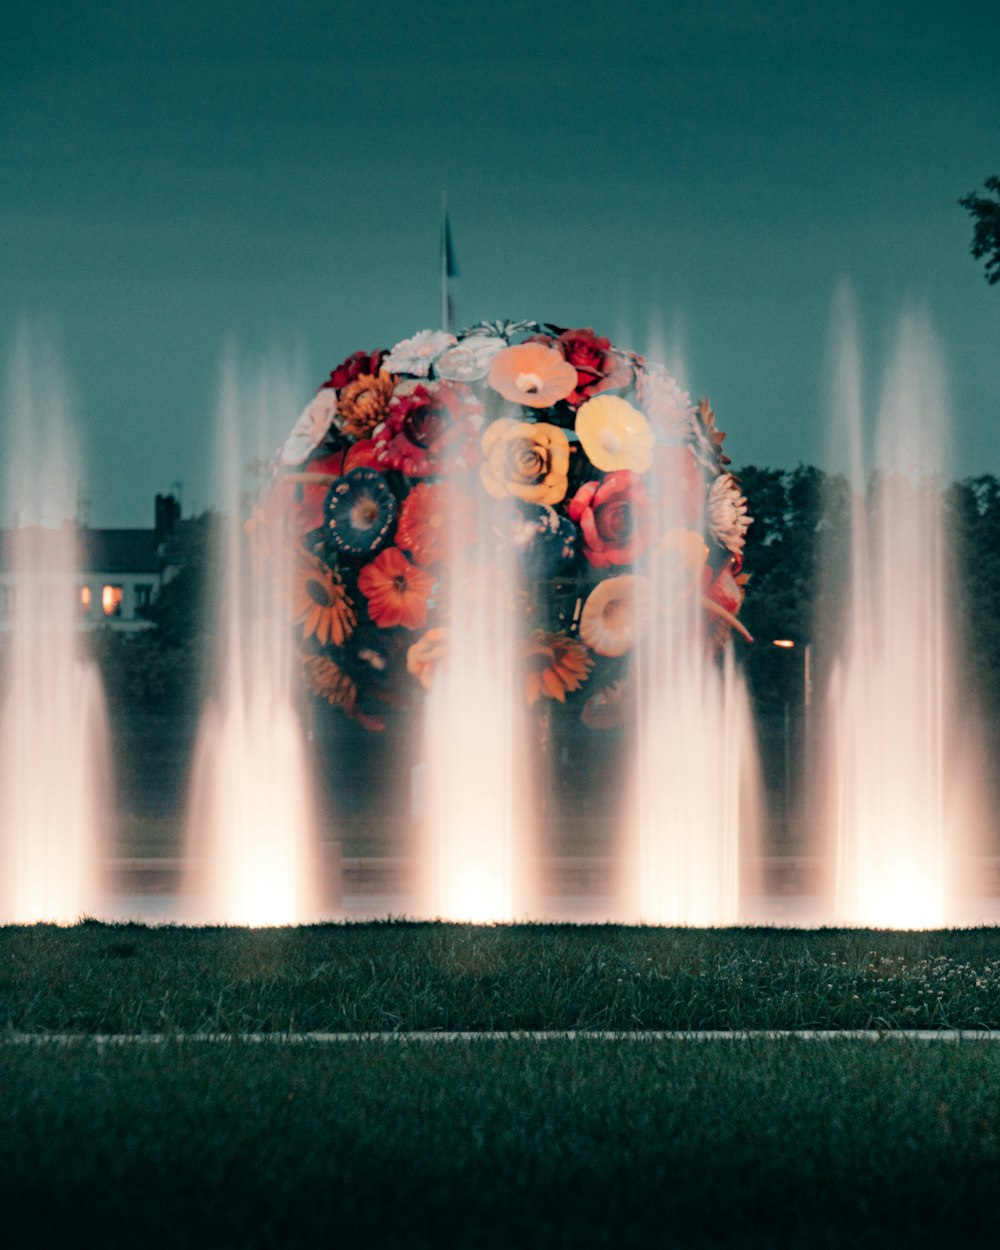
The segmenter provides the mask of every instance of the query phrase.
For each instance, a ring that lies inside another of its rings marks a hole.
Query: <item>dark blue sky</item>
[[[957,474],[1000,470],[1000,296],[968,254],[971,222],[955,201],[1000,168],[1000,9],[978,3],[849,3],[814,12],[799,2],[470,4],[252,0],[101,5],[9,0],[0,19],[0,343],[11,344],[19,318],[41,318],[57,338],[74,388],[94,524],[148,524],[154,492],[183,480],[185,507],[210,502],[215,376],[227,337],[246,354],[305,352],[302,399],[350,351],[385,345],[436,322],[439,194],[447,186],[460,276],[455,286],[459,323],[508,315],[592,326],[641,349],[658,321],[669,364],[715,404],[734,462],[788,466],[824,458],[822,368],[833,288],[843,275],[857,287],[873,403],[886,343],[905,299],[927,303],[949,364]]]

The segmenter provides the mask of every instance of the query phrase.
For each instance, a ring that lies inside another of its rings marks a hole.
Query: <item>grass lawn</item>
[[[760,928],[707,931],[606,926],[540,925],[480,927],[408,923],[347,924],[271,930],[173,928],[87,923],[72,927],[37,926],[0,928],[0,1031],[122,1032],[599,1029],[1000,1028],[1000,929],[915,933],[825,930],[810,932]]]
[[[995,1241],[1000,1211],[1000,1044],[759,1040],[715,1043],[581,1040],[310,1044],[166,1041],[154,1045],[14,1044],[10,1034],[397,1029],[1000,1027],[1000,932],[712,931],[559,926],[345,925],[293,930],[183,929],[87,924],[0,929],[0,1225],[10,1246],[197,1247],[736,1247],[945,1246]]]

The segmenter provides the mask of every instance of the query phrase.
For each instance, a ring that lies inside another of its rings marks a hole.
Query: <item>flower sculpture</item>
[[[282,508],[293,553],[291,618],[308,690],[370,728],[383,728],[385,709],[431,687],[449,655],[452,578],[467,575],[470,561],[489,573],[487,612],[519,615],[524,701],[537,708],[562,704],[595,730],[620,724],[635,700],[630,664],[653,630],[659,597],[669,596],[701,623],[706,647],[716,648],[736,629],[744,592],[743,552],[750,516],[707,400],[695,404],[666,368],[616,346],[590,329],[507,321],[482,323],[456,334],[424,330],[388,348],[354,352],[332,370],[274,458],[271,488],[261,508]],[[491,574],[506,558],[519,568],[519,588]]]

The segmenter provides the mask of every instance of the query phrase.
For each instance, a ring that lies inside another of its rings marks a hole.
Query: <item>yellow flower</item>
[[[583,608],[579,626],[581,639],[594,651],[605,656],[619,656],[630,650],[648,629],[652,610],[652,598],[648,579],[640,575],[628,574],[602,580],[591,592]]]
[[[652,462],[654,436],[646,418],[637,408],[618,396],[600,395],[589,400],[579,408],[574,428],[586,453],[593,465],[604,472],[626,469],[638,473],[646,473]]]
[[[512,496],[527,502],[542,504],[555,504],[564,498],[568,486],[569,442],[563,430],[548,423],[521,422],[508,418],[502,418],[493,422],[482,435],[482,447],[485,459],[481,467],[483,485],[489,494],[498,499]]]

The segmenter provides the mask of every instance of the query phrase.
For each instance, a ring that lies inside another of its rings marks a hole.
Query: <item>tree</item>
[[[974,191],[958,201],[974,218],[974,231],[970,251],[977,260],[985,257],[985,278],[991,285],[1000,282],[1000,176],[993,175],[986,178],[985,189],[994,193],[994,198],[977,195]]]

